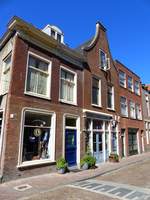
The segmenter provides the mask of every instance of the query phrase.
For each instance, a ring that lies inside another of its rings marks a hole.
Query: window
[[[147,111],[147,115],[150,116],[150,103],[148,95],[145,95],[146,103]]]
[[[96,78],[92,78],[92,103],[93,105],[97,105],[100,106],[101,105],[100,92],[100,80],[99,80]]]
[[[128,116],[128,112],[127,99],[125,97],[121,97],[120,99],[121,109],[121,114],[124,116]]]
[[[60,82],[61,86],[60,87],[60,100],[64,102],[72,103],[76,104],[76,86],[77,88],[76,83],[76,74],[73,72],[71,72],[63,68],[61,68],[61,75],[60,80],[61,78]]]
[[[117,137],[116,128],[113,128],[112,131],[112,138],[111,136],[112,144],[112,151],[113,153],[117,153]]]
[[[129,106],[130,104],[130,117],[134,119],[135,119],[136,115],[135,117],[135,103],[131,101],[130,100]]]
[[[108,108],[113,109],[114,109],[114,87],[110,86],[108,86],[107,93],[107,104]]]
[[[124,87],[125,89],[126,87],[126,74],[124,72],[120,71],[119,72],[119,82],[120,86]]]
[[[55,36],[56,32],[55,31],[51,29],[51,35],[55,40]]]
[[[131,91],[133,91],[133,81],[132,77],[128,77],[128,89]]]
[[[11,54],[10,54],[3,60],[3,64],[2,79],[2,94],[7,93],[9,89],[10,77],[11,62]]]
[[[1,154],[2,141],[2,128],[3,116],[3,112],[0,111],[0,152]]]
[[[136,119],[142,120],[140,119],[142,119],[141,106],[138,104],[136,104],[135,107]]]
[[[101,50],[100,51],[100,65],[101,69],[105,70],[110,69],[110,60],[111,59],[107,58],[107,54],[105,53]]]
[[[135,94],[140,95],[140,85],[138,81],[135,81],[134,87],[135,93]]]
[[[57,33],[57,40],[60,44],[61,42],[61,35]]]
[[[52,116],[51,114],[43,113],[32,111],[25,111],[24,124],[23,146],[22,159],[23,162],[28,161],[42,160],[47,159],[51,159],[52,157],[53,148],[52,139]]]
[[[50,63],[46,62],[45,61],[38,58],[34,56],[30,55],[29,54],[28,69],[27,80],[26,91],[29,95],[30,94],[43,97],[50,97]]]

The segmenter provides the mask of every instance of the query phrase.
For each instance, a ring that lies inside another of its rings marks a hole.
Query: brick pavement
[[[75,172],[71,172],[64,175],[62,175],[55,173],[46,174],[17,180],[4,183],[0,185],[0,200],[10,200],[8,199],[14,200],[29,196],[31,196],[40,193],[46,192],[52,190],[57,187],[61,187],[63,185],[69,184],[73,182],[86,179],[93,178],[100,175],[108,174],[113,171],[132,165],[136,163],[145,161],[146,160],[150,160],[150,151],[149,153],[145,153],[143,154],[137,155],[123,159],[118,163],[106,163],[99,165],[99,167],[95,169],[85,171]],[[22,184],[27,184],[33,187],[29,189],[21,192],[14,189],[15,186],[24,185]]]

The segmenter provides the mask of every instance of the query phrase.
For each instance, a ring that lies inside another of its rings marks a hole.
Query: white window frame
[[[102,70],[106,71],[110,69],[110,58],[108,58],[106,53],[101,49],[99,49],[99,66]],[[101,63],[101,53],[102,51],[105,55],[105,63],[106,63],[104,67],[105,68],[102,68]]]
[[[122,96],[120,96],[120,110],[121,108],[121,97],[126,99],[126,112],[127,113],[123,114],[121,109],[120,112],[121,110],[121,115],[124,117],[128,117],[128,102],[126,97]]]
[[[136,117],[136,108],[135,105],[136,107],[135,103],[135,101],[134,103],[131,99],[129,102],[130,118],[135,119]],[[131,111],[131,107],[134,109],[132,110]],[[132,112],[133,111],[133,115],[132,117]]]
[[[147,115],[150,116],[150,102],[149,97],[146,93],[145,95],[145,98],[147,111]]]
[[[102,97],[101,92],[101,79],[95,76],[92,76],[91,85],[91,92],[92,90],[91,95],[91,103],[92,101],[91,105],[97,107],[101,107],[102,106],[102,102],[101,97]],[[93,96],[92,94],[93,90],[92,92],[93,88],[93,78],[97,79],[99,82],[99,95],[97,96],[99,96],[98,100],[98,104],[94,104],[93,101],[92,95]]]
[[[27,59],[26,70],[26,74],[25,85],[24,94],[37,97],[46,99],[50,100],[51,98],[51,83],[52,67],[52,61],[47,59],[34,53],[30,51],[28,53]],[[29,68],[28,63],[29,65],[29,57],[32,56],[45,62],[48,63],[48,74],[49,74],[47,82],[47,94],[45,95],[40,94],[28,91],[27,90],[27,81]]]
[[[134,90],[135,94],[140,96],[140,82],[135,80],[134,85]],[[136,91],[135,87],[136,89],[136,84],[138,84],[138,91]]]
[[[3,94],[3,95],[7,93],[8,93],[10,84],[10,80],[9,82],[8,85],[9,83],[8,88],[8,89],[4,91],[4,81],[3,83],[4,79],[4,75],[5,77],[4,72],[9,70],[9,80],[11,78],[11,74],[12,60],[12,52],[11,52],[9,53],[8,53],[6,57],[2,60],[2,69],[1,84],[1,94]],[[8,68],[4,70],[6,63],[5,61],[10,57],[11,59],[10,64],[9,68]]]
[[[30,166],[34,166],[43,164],[48,163],[54,163],[55,161],[55,146],[56,128],[56,116],[55,112],[46,110],[26,107],[22,109],[21,122],[20,135],[19,146],[18,163],[17,168],[27,167]],[[50,143],[52,146],[51,158],[49,159],[38,160],[28,161],[24,161],[23,163],[22,158],[23,148],[24,130],[25,116],[25,112],[37,113],[51,115],[51,139]]]
[[[135,112],[137,112],[136,108],[137,109],[138,107],[138,111],[139,117],[138,117],[135,119],[142,120],[142,112],[141,105],[137,103],[135,105]],[[137,114],[137,116],[138,116],[138,115]]]
[[[107,86],[112,88],[112,107],[110,109],[108,106],[108,91],[107,94],[107,109],[110,110],[115,110],[115,101],[114,90],[114,86]]]
[[[134,91],[133,82],[133,78],[130,76],[128,76],[128,81],[127,79],[128,83],[128,87],[129,91],[133,91],[132,92]],[[129,83],[131,83],[131,88],[129,88]],[[131,82],[129,81],[131,78]]]
[[[59,101],[63,103],[74,105],[77,105],[77,72],[71,70],[66,67],[65,67],[61,65],[60,67],[59,80]],[[68,72],[74,74],[74,79],[75,87],[74,85],[73,99],[74,97],[73,101],[69,101],[62,99],[61,98],[61,70],[67,71]]]
[[[119,85],[124,88],[126,88],[127,87],[126,82],[126,73],[121,70],[119,70]],[[120,76],[121,73],[124,74],[124,78],[123,82],[124,80],[124,85],[121,84],[120,79],[121,79]]]

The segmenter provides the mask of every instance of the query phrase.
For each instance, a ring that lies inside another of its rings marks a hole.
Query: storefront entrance
[[[69,167],[70,166],[76,165],[76,152],[77,148],[76,141],[76,130],[74,130],[66,129],[65,136],[65,158],[68,163]]]
[[[137,129],[128,129],[128,139],[129,151],[129,155],[133,155],[138,154],[137,138]]]
[[[96,159],[96,162],[99,163],[104,161],[103,148],[103,133],[97,133],[99,132],[93,134],[93,154]]]

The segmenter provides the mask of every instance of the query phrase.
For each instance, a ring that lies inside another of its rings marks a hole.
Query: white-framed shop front
[[[110,153],[114,153],[119,154],[119,150],[118,133],[118,124],[116,120],[114,120],[112,115],[102,114],[97,113],[93,113],[85,112],[85,133],[87,137],[87,134],[89,138],[88,141],[88,148],[89,148],[91,152],[97,160],[97,164],[102,162],[106,162],[108,160]]]

